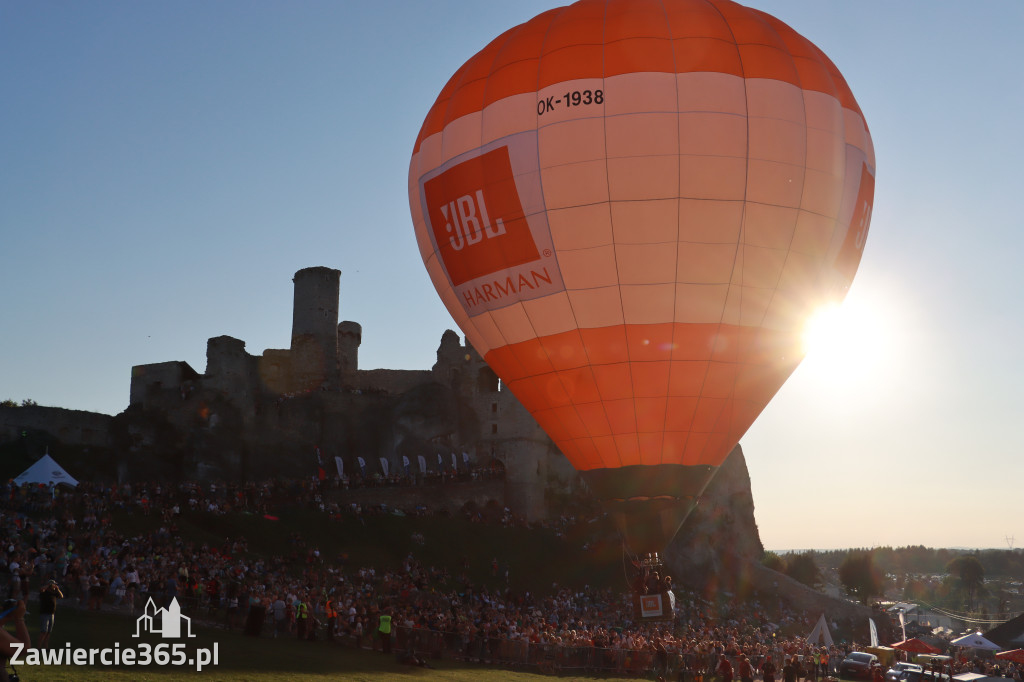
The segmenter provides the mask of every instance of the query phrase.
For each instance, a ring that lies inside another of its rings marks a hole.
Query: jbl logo
[[[446,222],[445,229],[450,234],[449,241],[453,249],[460,251],[467,245],[474,245],[486,237],[490,239],[507,233],[502,218],[497,218],[492,226],[482,190],[478,190],[472,195],[463,195],[440,208]]]
[[[524,214],[511,164],[508,147],[502,146],[461,162],[423,183],[423,195],[435,247],[453,285],[458,286],[466,282],[539,260],[540,255],[529,224]]]

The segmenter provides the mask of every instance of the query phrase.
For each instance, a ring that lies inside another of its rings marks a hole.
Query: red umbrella
[[[995,657],[1000,659],[1012,661],[1020,664],[1024,664],[1024,649],[1017,649],[995,653]]]
[[[923,641],[916,638],[912,638],[892,644],[890,647],[912,653],[927,654],[940,654],[941,650]]]

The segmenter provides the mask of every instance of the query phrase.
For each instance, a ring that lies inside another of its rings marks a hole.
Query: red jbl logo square
[[[454,286],[482,276],[537,260],[540,256],[521,204],[512,170],[508,148],[502,146],[456,165],[424,183],[424,192],[431,229],[443,263]]]

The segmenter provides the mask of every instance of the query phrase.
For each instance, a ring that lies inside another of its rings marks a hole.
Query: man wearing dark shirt
[[[52,631],[57,603],[57,599],[64,597],[56,581],[50,580],[40,591],[40,631],[39,646],[41,650],[47,648],[49,639]]]

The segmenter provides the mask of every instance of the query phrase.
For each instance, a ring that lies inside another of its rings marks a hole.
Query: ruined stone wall
[[[207,364],[203,382],[205,388],[227,395],[243,398],[250,398],[253,358],[246,352],[244,341],[228,336],[221,336],[208,339],[207,346]]]
[[[292,392],[291,372],[291,351],[284,349],[266,349],[263,355],[256,359],[259,384],[262,391],[278,395],[283,395]]]
[[[45,431],[69,444],[97,447],[109,447],[110,443],[109,427],[113,417],[99,413],[40,406],[20,406],[16,407],[0,407],[0,443],[19,439],[23,431]]]
[[[129,404],[147,407],[151,404],[163,404],[169,395],[179,397],[184,393],[194,389],[201,376],[184,361],[167,362],[133,366],[132,371]]]
[[[512,392],[505,388],[491,369],[470,345],[463,345],[456,333],[448,329],[443,335],[437,353],[437,361],[432,370],[436,381],[449,385],[463,396],[476,414],[480,430],[474,453],[477,462],[485,463],[493,458],[501,462],[505,469],[504,504],[531,522],[547,517],[546,490],[552,482],[560,483],[576,477],[567,461]]]
[[[434,377],[430,371],[422,370],[400,370],[374,369],[374,370],[358,370],[351,379],[350,388],[370,392],[383,392],[395,395],[404,393],[419,385],[433,381]]]

